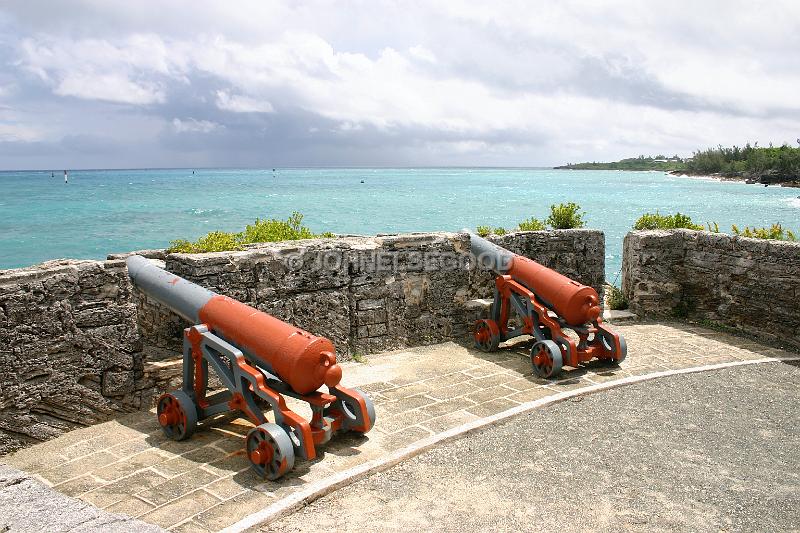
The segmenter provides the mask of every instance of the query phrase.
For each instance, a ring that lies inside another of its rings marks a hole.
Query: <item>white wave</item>
[[[792,207],[799,208],[800,208],[800,196],[799,196],[795,198],[788,198],[784,199],[787,204]]]

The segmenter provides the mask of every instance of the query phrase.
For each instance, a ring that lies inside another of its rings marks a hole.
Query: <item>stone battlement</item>
[[[114,254],[107,261],[59,260],[21,269],[0,271],[0,414],[0,454],[40,441],[80,426],[93,424],[125,412],[150,407],[153,398],[180,377],[171,361],[180,356],[182,331],[186,324],[167,309],[149,300],[129,283],[123,254]],[[313,333],[332,340],[341,359],[398,348],[431,344],[450,339],[467,340],[474,311],[466,307],[466,301],[492,295],[492,275],[470,268],[467,235],[452,233],[420,233],[292,241],[254,245],[243,251],[200,254],[167,254],[161,250],[147,250],[143,255],[164,262],[166,269],[212,290],[237,299]],[[499,244],[542,263],[601,292],[604,279],[604,233],[594,230],[560,230],[537,232],[521,232],[492,238]]]

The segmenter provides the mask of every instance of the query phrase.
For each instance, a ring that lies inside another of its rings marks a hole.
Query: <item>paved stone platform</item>
[[[313,462],[297,461],[294,471],[277,482],[265,482],[252,475],[244,450],[244,437],[251,426],[248,421],[229,415],[206,422],[189,441],[173,442],[163,437],[153,413],[143,412],[72,432],[0,459],[13,466],[35,474],[55,489],[113,513],[122,513],[173,531],[218,531],[312,483],[404,447],[428,436],[533,400],[584,387],[628,377],[718,363],[753,360],[769,357],[797,357],[789,353],[720,332],[678,323],[640,323],[615,326],[628,340],[629,358],[618,368],[593,362],[576,369],[567,367],[557,380],[545,380],[532,375],[527,352],[531,343],[523,341],[489,355],[454,343],[447,343],[371,356],[367,363],[344,363],[344,384],[368,391],[376,405],[377,425],[365,438],[338,434],[324,447],[322,456]]]

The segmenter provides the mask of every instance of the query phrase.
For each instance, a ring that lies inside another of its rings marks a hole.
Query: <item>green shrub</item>
[[[654,214],[650,213],[646,213],[637,220],[634,225],[635,230],[673,229],[679,228],[683,228],[695,230],[704,230],[704,227],[693,223],[689,216],[678,213],[674,215],[662,215],[657,212]]]
[[[566,204],[562,203],[557,205],[554,204],[550,206],[551,213],[546,221],[553,229],[567,229],[584,227],[583,215],[580,211],[580,206],[572,201]]]
[[[708,231],[711,232],[716,233],[720,233],[719,226],[717,222],[707,222]]]
[[[610,283],[607,287],[608,293],[607,298],[607,302],[611,310],[622,310],[628,308],[628,302],[623,293],[621,289],[616,286]]]
[[[242,250],[243,244],[239,238],[240,234],[217,231],[213,231],[193,242],[181,239],[173,241],[167,252],[198,253],[224,251],[233,250]]]
[[[539,231],[547,229],[544,223],[538,219],[532,217],[519,223],[518,227],[520,231]]]
[[[478,235],[482,237],[486,237],[491,233],[492,229],[490,226],[477,226],[476,231]]]
[[[737,225],[732,225],[732,230],[735,235],[746,237],[761,239],[766,239],[792,241],[796,241],[797,239],[795,234],[790,230],[782,228],[781,224],[777,223],[768,228],[745,227],[742,231],[739,229]]]
[[[172,253],[197,253],[242,250],[246,244],[304,239],[319,237],[334,237],[332,233],[328,232],[318,235],[313,234],[307,227],[302,226],[303,215],[294,211],[287,220],[267,219],[256,219],[253,224],[247,225],[244,231],[236,233],[213,231],[193,242],[183,239],[172,240],[167,252]]]
[[[579,228],[584,226],[583,215],[580,211],[580,206],[572,202],[566,204],[550,205],[551,213],[546,222],[554,229],[564,229]],[[520,222],[514,231],[541,231],[547,229],[545,222],[533,217]],[[493,228],[492,226],[484,225],[476,227],[476,233],[482,237],[486,237],[491,234],[502,235],[506,234],[507,230],[502,227]]]
[[[261,220],[257,218],[252,225],[247,225],[242,235],[242,242],[247,243],[276,242],[281,241],[313,238],[314,236],[310,229],[302,226],[303,215],[295,211],[286,221],[274,219]]]

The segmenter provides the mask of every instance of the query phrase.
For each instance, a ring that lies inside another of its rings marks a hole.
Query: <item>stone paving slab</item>
[[[141,533],[164,533],[163,529],[151,524],[136,520],[125,514],[117,514],[99,509],[80,500],[70,497],[58,492],[35,479],[29,474],[0,463],[0,532],[17,533],[51,533],[62,532],[85,533],[128,533],[134,531]]]
[[[138,413],[70,433],[3,458],[6,463],[34,474],[56,490],[114,513],[122,513],[173,531],[217,531],[318,480],[399,449],[431,435],[482,417],[494,415],[520,404],[565,391],[636,375],[729,362],[795,355],[723,333],[679,323],[641,323],[614,326],[627,339],[629,358],[617,368],[593,362],[576,369],[567,367],[557,380],[544,380],[532,374],[527,353],[531,342],[522,340],[489,355],[451,342],[371,356],[366,364],[344,363],[344,383],[369,393],[376,405],[377,425],[366,437],[338,434],[323,449],[321,456],[313,462],[297,461],[292,472],[277,482],[265,482],[252,475],[244,450],[244,437],[252,424],[231,414],[205,422],[189,441],[175,442],[163,437],[153,412]],[[293,404],[302,415],[308,416],[307,408]]]

